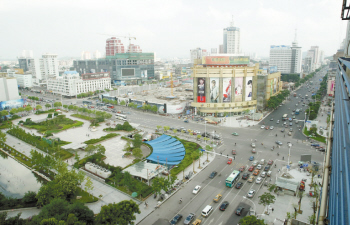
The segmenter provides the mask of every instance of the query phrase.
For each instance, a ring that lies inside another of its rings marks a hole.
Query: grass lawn
[[[110,133],[97,139],[91,139],[84,142],[86,144],[94,144],[105,140],[111,138],[121,135],[119,134],[114,133]]]
[[[75,117],[86,120],[90,121],[91,120],[95,119],[95,118],[83,115],[79,114],[73,114],[70,116]]]
[[[314,136],[310,137],[310,138],[323,143],[326,143],[326,138],[318,134],[315,135],[317,136]],[[304,133],[308,138],[309,136],[310,135],[311,135],[309,131],[308,132],[306,126],[304,132]]]
[[[71,199],[71,203],[79,202],[84,203],[90,203],[98,201],[98,198],[94,196],[89,194],[89,193],[85,191],[80,188],[78,188],[78,190],[76,194],[76,196],[82,196],[82,198],[80,199]]]

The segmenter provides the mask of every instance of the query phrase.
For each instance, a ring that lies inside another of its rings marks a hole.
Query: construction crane
[[[109,34],[99,33],[96,34],[103,35],[112,37],[116,37],[127,38],[129,39],[129,46],[131,44],[131,40],[133,39],[136,40],[136,37],[131,37],[130,34],[127,36],[121,36]]]

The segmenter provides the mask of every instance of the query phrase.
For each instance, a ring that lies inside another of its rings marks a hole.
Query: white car
[[[264,129],[265,127],[265,125],[263,125],[262,124],[261,129]]]
[[[254,167],[259,163],[255,160],[252,164],[253,167],[254,165]]]
[[[274,128],[274,126],[270,126],[270,130],[273,130]]]
[[[261,170],[262,169],[262,165],[260,164],[258,164],[256,168],[257,169]]]
[[[263,172],[259,175],[263,178],[266,177],[266,172]]]
[[[194,188],[193,193],[193,194],[197,194],[200,190],[201,188],[202,187],[198,185]]]
[[[263,178],[262,177],[258,177],[256,180],[256,184],[260,184],[262,182]]]
[[[253,189],[249,191],[247,195],[247,197],[252,198],[255,194],[255,189],[254,191]]]

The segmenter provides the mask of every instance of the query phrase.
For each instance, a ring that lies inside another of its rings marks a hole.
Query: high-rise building
[[[21,57],[26,58],[33,58],[33,51],[31,50],[23,50],[21,54]]]
[[[37,59],[39,58],[31,59],[30,62],[30,69],[32,73],[33,77],[33,86],[45,84],[48,78],[57,77],[59,76],[58,67],[59,63],[58,62],[57,55],[55,54],[46,53],[42,55],[42,58]]]
[[[298,44],[295,35],[295,39],[292,43],[292,46],[286,45],[274,46],[276,45],[271,45],[270,50],[270,60],[269,62],[270,66],[277,66],[277,70],[281,72],[283,74],[298,74],[301,72],[302,58],[301,47],[298,47]]]
[[[217,54],[218,52],[217,53],[217,48],[211,48],[211,54]]]
[[[219,45],[219,54],[223,54],[224,53],[224,49],[223,45]]]
[[[240,47],[240,30],[238,27],[234,27],[234,23],[233,20],[230,24],[230,27],[224,28],[223,33],[223,53],[234,54],[239,54],[241,50]]]
[[[91,58],[91,53],[87,51],[82,51],[81,55],[81,59],[84,60],[92,59]]]
[[[116,37],[112,37],[106,40],[106,56],[113,56],[117,53],[125,53],[124,45],[122,44],[120,39],[117,39]]]
[[[12,77],[2,77],[4,78],[0,78],[0,102],[4,101],[8,101],[20,99],[20,97],[18,91],[18,86],[16,78]]]
[[[190,53],[191,63],[194,63],[195,59],[202,59],[203,56],[207,56],[208,54],[207,50],[199,48],[194,49],[190,50]]]
[[[94,58],[97,59],[102,58],[102,56],[101,52],[100,52],[97,50],[96,50],[93,55]]]
[[[128,51],[126,52],[131,53],[142,53],[142,50],[139,45],[129,44],[128,49]]]

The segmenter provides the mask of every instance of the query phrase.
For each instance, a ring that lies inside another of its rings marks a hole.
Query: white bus
[[[116,113],[115,118],[120,120],[127,121],[127,116],[122,114],[117,114]]]

